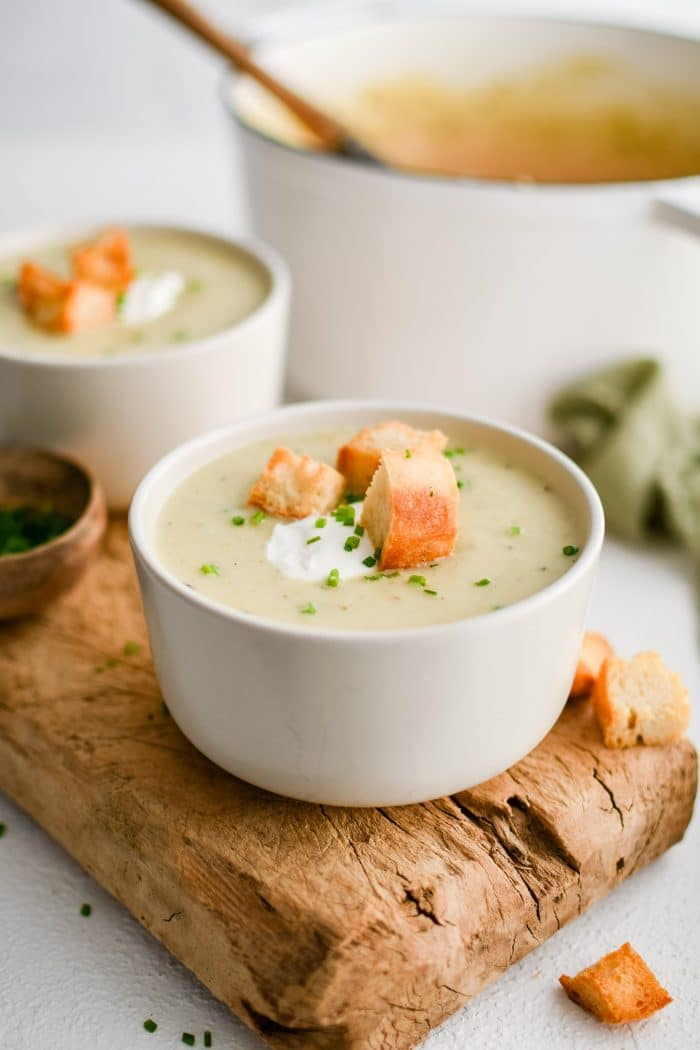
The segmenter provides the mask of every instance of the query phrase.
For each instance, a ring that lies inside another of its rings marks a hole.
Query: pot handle
[[[700,201],[696,208],[688,204],[661,198],[656,198],[653,203],[653,219],[664,226],[680,230],[700,240]]]

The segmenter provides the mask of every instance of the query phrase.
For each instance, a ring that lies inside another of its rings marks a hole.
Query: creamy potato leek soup
[[[103,231],[86,243],[49,243],[21,255],[0,260],[0,348],[76,358],[104,357],[158,349],[211,336],[235,325],[258,307],[270,293],[271,281],[266,268],[247,252],[213,236],[169,227],[137,227]]]
[[[386,629],[443,623],[494,611],[534,594],[564,574],[577,559],[583,540],[582,527],[557,491],[539,477],[486,447],[465,447],[440,432],[413,431],[402,424],[382,424],[392,432],[369,428],[354,437],[347,429],[284,436],[238,448],[198,469],[175,489],[164,504],[156,524],[155,545],[162,564],[190,588],[212,600],[245,613],[312,628]],[[311,493],[325,500],[324,511],[310,510],[303,498]],[[389,441],[393,451],[378,449]],[[281,517],[292,509],[297,516]]]
[[[603,55],[580,53],[469,85],[418,73],[376,79],[345,96],[331,99],[330,106],[364,143],[393,166],[424,172],[502,180],[519,180],[549,183],[590,183],[672,178],[700,174],[700,92]],[[280,108],[271,106],[261,124],[270,135],[298,145],[314,147],[314,138]]]

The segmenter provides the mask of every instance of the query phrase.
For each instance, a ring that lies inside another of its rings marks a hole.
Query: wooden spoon
[[[185,0],[147,0],[154,6],[165,12],[195,35],[220,53],[240,71],[245,73],[260,84],[285,105],[318,139],[323,149],[377,165],[383,163],[353,137],[337,120],[324,112],[281,82],[275,77],[257,64],[244,44],[225,33]]]
[[[69,459],[41,450],[21,448],[1,448],[0,453],[0,506],[39,506],[49,503],[56,511],[73,519],[73,524],[64,532],[52,540],[21,553],[0,555],[0,620],[23,616],[37,611],[50,600],[73,585],[97,553],[105,530],[107,517],[102,490],[90,474]]]

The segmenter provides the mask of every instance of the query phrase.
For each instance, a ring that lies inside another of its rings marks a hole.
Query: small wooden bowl
[[[73,585],[97,553],[105,530],[107,518],[104,498],[100,486],[88,472],[70,460],[42,450],[10,447],[0,449],[0,505],[23,505],[38,506],[48,503],[58,512],[73,519],[73,524],[56,538],[25,552],[0,556],[0,620],[24,616],[37,611],[53,598]]]

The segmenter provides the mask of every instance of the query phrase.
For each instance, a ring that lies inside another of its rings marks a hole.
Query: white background
[[[217,98],[220,64],[136,0],[3,0],[0,10],[0,229],[54,220],[119,216],[171,218],[232,230],[245,228],[245,207],[225,118]],[[34,824],[0,794],[0,818],[8,827],[0,843],[0,1050],[161,1050],[181,1046],[181,1032],[212,1030],[216,1047],[253,1050],[263,1045],[219,1004]],[[547,1047],[551,1050],[689,1050],[700,1045],[700,837],[697,820],[684,842],[523,961],[427,1041],[425,1050],[503,1050]],[[692,590],[692,566],[679,554],[630,550],[608,541],[589,623],[608,634],[622,653],[657,647],[690,685],[691,698],[700,696],[699,635]],[[605,1029],[567,1001],[556,984],[560,972],[573,972],[628,939],[646,956],[676,1000],[665,1012],[633,1028]],[[700,32],[700,0],[617,0],[594,4],[562,0],[538,5],[539,10],[574,10]],[[201,6],[233,27],[247,29],[251,19],[290,5],[249,0],[210,0]],[[160,1029],[152,1036],[141,1028],[145,1017],[156,1018]],[[93,905],[91,919],[80,918],[83,900]],[[534,5],[512,0],[509,9]]]

